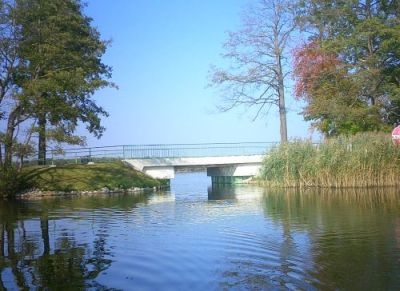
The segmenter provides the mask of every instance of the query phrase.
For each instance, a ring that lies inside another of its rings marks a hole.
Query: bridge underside
[[[251,156],[239,156],[217,157],[203,157],[181,158],[162,158],[140,159],[126,159],[124,161],[136,169],[154,178],[161,179],[170,179],[174,178],[176,169],[187,168],[207,168],[207,175],[211,177],[213,183],[245,183],[252,177],[257,175],[261,167],[262,161],[264,157],[263,155],[253,155]]]

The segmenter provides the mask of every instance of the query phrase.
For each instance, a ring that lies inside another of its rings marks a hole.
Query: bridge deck
[[[248,156],[234,156],[212,157],[195,157],[173,158],[157,158],[127,159],[123,160],[133,166],[136,170],[142,171],[147,168],[166,167],[196,167],[202,166],[207,167],[211,167],[227,165],[250,164],[260,164],[265,156],[263,155],[252,155]]]
[[[173,158],[132,159],[125,159],[124,161],[136,169],[145,173],[155,178],[164,179],[170,179],[174,178],[176,167],[206,167],[208,175],[213,177],[216,176],[234,176],[247,177],[256,175],[260,168],[265,155],[250,155],[248,156],[235,156],[213,157],[195,157]]]

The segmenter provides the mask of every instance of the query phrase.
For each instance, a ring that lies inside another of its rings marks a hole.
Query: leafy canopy
[[[303,0],[299,2],[297,18],[299,24],[311,35],[306,43],[299,47],[294,54],[294,71],[296,80],[295,91],[297,97],[304,99],[307,103],[304,113],[305,119],[313,121],[314,126],[327,135],[335,135],[343,133],[354,133],[362,131],[385,130],[400,118],[399,102],[400,98],[400,81],[399,77],[400,63],[400,3],[396,1],[380,0],[350,1]]]

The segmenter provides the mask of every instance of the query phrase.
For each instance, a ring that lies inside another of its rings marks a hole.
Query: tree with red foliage
[[[303,113],[306,120],[312,121],[314,126],[326,135],[351,134],[362,131],[387,130],[400,115],[400,80],[398,76],[400,72],[400,5],[398,1],[350,1],[300,0],[298,20],[310,33],[309,42],[295,50],[294,57],[295,94],[297,98],[305,100],[307,104]]]

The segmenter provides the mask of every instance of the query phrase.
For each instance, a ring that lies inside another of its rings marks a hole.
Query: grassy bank
[[[67,192],[76,191],[80,192],[85,191],[114,190],[125,190],[135,188],[149,188],[162,186],[166,184],[166,181],[156,180],[143,174],[120,162],[110,162],[108,163],[98,163],[90,165],[82,164],[77,165],[75,164],[52,167],[27,167],[22,174],[22,178],[25,184],[31,188],[43,191]]]
[[[290,187],[332,187],[336,188],[347,187],[400,186],[400,147],[393,146],[390,135],[386,134],[371,133],[367,134],[361,134],[349,137],[340,137],[328,140],[318,145],[313,144],[307,141],[296,141],[278,146],[270,151],[265,159],[261,172],[261,182],[267,186]]]

